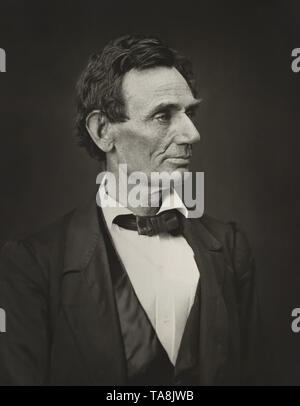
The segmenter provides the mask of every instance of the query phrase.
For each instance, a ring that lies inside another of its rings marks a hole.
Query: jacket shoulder
[[[234,221],[223,221],[205,214],[201,219],[202,224],[222,245],[225,256],[228,258],[233,265],[239,278],[243,278],[247,274],[253,271],[254,267],[254,261],[252,251],[246,233],[240,224]]]
[[[60,217],[53,222],[44,226],[38,231],[7,242],[1,247],[0,257],[3,270],[3,264],[7,264],[6,269],[30,269],[33,273],[35,268],[43,271],[41,277],[48,279],[49,276],[47,272],[52,262],[57,260],[62,251],[64,244],[66,230],[74,211],[73,210]]]

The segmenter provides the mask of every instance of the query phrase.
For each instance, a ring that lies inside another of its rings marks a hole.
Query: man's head
[[[160,172],[187,171],[192,144],[201,139],[191,119],[198,102],[193,85],[190,64],[176,52],[165,45],[158,39],[133,36],[127,36],[110,42],[101,53],[92,56],[78,83],[78,96],[77,129],[81,145],[86,147],[91,155],[100,160],[106,160],[107,170],[116,171],[119,164],[128,164],[128,174],[140,170],[149,176],[151,172]]]

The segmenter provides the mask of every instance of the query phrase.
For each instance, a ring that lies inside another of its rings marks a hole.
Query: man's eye
[[[169,121],[170,121],[171,117],[171,114],[168,112],[162,112],[164,113],[159,113],[154,116],[155,119],[161,122],[165,123]]]

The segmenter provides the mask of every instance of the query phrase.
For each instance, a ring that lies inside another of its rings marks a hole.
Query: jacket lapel
[[[83,209],[74,211],[66,236],[66,242],[63,275],[62,302],[66,316],[72,330],[92,385],[117,385],[124,384],[125,374],[125,362],[123,350],[123,345],[115,302],[109,267],[108,255],[103,236],[99,227],[98,214],[95,198]]]
[[[65,313],[84,361],[91,383],[95,385],[121,385],[125,383],[126,369],[126,363],[118,316],[110,273],[108,257],[103,235],[100,230],[96,203],[94,198],[87,206],[74,212],[67,231],[63,273],[62,302]],[[186,219],[184,226],[184,235],[194,252],[196,262],[200,272],[201,306],[200,310],[199,353],[200,376],[199,385],[214,385],[219,370],[226,357],[224,350],[227,344],[228,326],[228,317],[223,295],[224,270],[226,266],[222,252],[222,245],[204,225],[201,219]]]
[[[199,344],[199,361],[200,373],[199,384],[204,385],[211,385],[215,383],[221,366],[225,361],[228,331],[228,317],[223,295],[224,270],[226,266],[222,252],[222,245],[210,232],[203,224],[201,219],[186,219],[184,226],[184,235],[187,241],[193,249],[196,262],[200,272],[200,288],[201,292]]]

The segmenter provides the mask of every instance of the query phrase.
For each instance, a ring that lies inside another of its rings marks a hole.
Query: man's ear
[[[113,138],[109,122],[106,116],[101,113],[100,110],[94,110],[87,116],[86,121],[86,128],[89,134],[94,142],[101,150],[105,152],[109,152],[113,149],[114,145]]]

